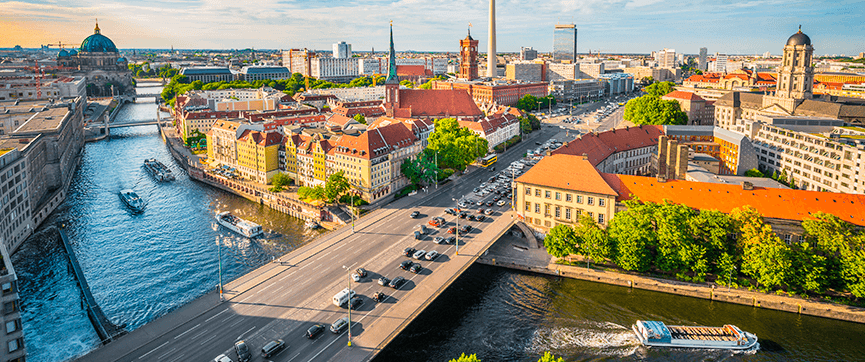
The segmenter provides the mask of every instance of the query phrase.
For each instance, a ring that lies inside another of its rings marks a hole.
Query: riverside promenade
[[[523,240],[505,236],[490,247],[484,255],[477,260],[478,263],[525,271],[647,290],[750,306],[757,308],[769,309],[860,323],[865,323],[865,308],[849,306],[832,303],[807,300],[802,298],[769,294],[708,284],[699,284],[637,275],[620,272],[591,269],[585,267],[556,264],[555,259],[548,254],[544,248],[525,250]]]

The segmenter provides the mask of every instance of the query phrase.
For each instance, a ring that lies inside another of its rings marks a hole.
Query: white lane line
[[[291,359],[288,360],[288,362],[291,362],[292,361],[300,355],[300,352],[298,352],[298,353],[294,355]]]
[[[223,313],[227,312],[230,309],[226,309],[209,318],[205,320],[205,323],[211,322],[210,321]]]
[[[268,285],[262,288],[255,293],[255,294],[259,294],[259,293],[263,292],[275,284],[273,283],[269,283]]]
[[[314,271],[318,269],[325,264],[319,263],[317,263],[319,264],[311,270]]]
[[[174,339],[177,339],[190,332],[196,328],[200,326],[200,324],[197,324],[197,325],[174,337]]]
[[[138,359],[142,359],[154,352],[158,349],[162,347],[163,347],[169,343],[167,340],[166,342],[165,342],[159,346],[151,350],[138,358]]]
[[[241,323],[243,320],[244,319],[239,319],[233,323],[228,326],[231,327],[232,327],[236,325]]]
[[[176,350],[176,347],[172,348],[165,353],[161,354],[163,355],[158,356],[158,360],[164,360],[166,356],[167,356]]]
[[[204,345],[218,336],[217,334],[213,334],[212,336],[202,341],[199,345]]]
[[[249,329],[236,338],[236,340],[241,340],[243,336],[247,334],[256,328],[256,326],[254,326]]]

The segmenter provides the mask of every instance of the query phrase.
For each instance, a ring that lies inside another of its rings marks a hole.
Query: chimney
[[[688,163],[689,157],[688,157],[690,149],[687,145],[678,145],[678,154],[676,162],[675,177],[677,179],[685,179],[687,172]]]
[[[665,174],[659,173],[657,176],[657,181],[660,183],[665,183],[667,179]]]
[[[580,157],[584,160],[588,160],[588,156],[587,153],[582,153],[582,155]]]
[[[742,184],[743,191],[744,190],[753,190],[754,188],[753,184],[751,182],[747,181],[743,181]]]

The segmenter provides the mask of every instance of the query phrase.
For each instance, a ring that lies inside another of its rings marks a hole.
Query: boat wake
[[[544,327],[535,331],[529,346],[531,352],[540,353],[553,350],[588,349],[595,353],[600,353],[605,355],[622,357],[632,355],[639,348],[640,343],[630,329],[613,323],[606,322],[582,327],[556,327],[550,328]]]

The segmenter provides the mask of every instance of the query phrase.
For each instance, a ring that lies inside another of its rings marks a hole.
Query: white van
[[[341,307],[346,304],[351,298],[355,296],[355,291],[348,288],[345,288],[340,292],[336,294],[333,298],[333,302],[335,306]]]

